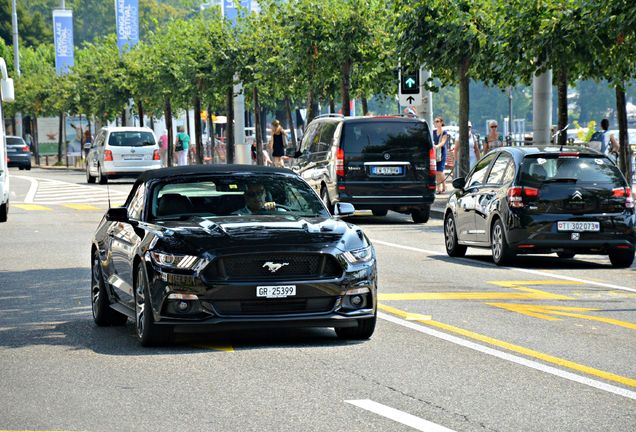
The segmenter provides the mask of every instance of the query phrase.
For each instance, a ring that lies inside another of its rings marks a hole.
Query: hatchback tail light
[[[104,161],[113,161],[113,155],[111,150],[104,150]]]
[[[523,208],[525,205],[524,198],[537,198],[539,195],[539,189],[535,188],[527,187],[512,187],[508,189],[507,195],[510,208]]]
[[[29,147],[25,145],[26,146],[24,146],[20,149],[24,152],[30,152],[30,148]]]
[[[617,198],[625,198],[625,207],[630,209],[634,209],[634,199],[631,188],[627,187],[620,188],[614,188],[612,191],[612,197]]]
[[[153,155],[153,160],[161,160],[159,150],[154,150]]]
[[[336,160],[336,175],[341,177],[345,175],[344,164],[344,151],[341,147],[337,149]]]

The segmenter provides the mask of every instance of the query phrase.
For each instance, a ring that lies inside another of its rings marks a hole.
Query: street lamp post
[[[18,27],[17,15],[16,0],[12,0],[12,24],[13,40],[14,62],[15,76],[19,78],[21,73],[20,71],[19,50]],[[14,133],[18,136],[22,136],[22,119],[21,112],[16,112],[15,117],[15,129]]]

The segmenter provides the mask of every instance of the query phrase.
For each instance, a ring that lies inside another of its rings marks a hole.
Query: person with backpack
[[[188,165],[188,152],[190,140],[189,134],[185,133],[183,126],[177,126],[177,134],[175,142],[175,151],[177,155],[177,165],[181,166]]]
[[[614,136],[608,132],[609,126],[609,120],[605,118],[601,120],[601,131],[596,132],[592,137],[591,141],[601,141],[600,151],[609,157],[615,162],[618,160],[620,145]]]

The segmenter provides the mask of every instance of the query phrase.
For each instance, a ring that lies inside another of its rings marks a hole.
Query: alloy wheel
[[[99,272],[99,266],[100,264],[97,256],[94,256],[91,274],[91,285],[92,309],[93,317],[97,319],[98,312],[100,305],[100,280],[101,276]]]
[[[445,227],[446,243],[447,250],[453,250],[453,249],[455,245],[455,230],[454,221],[452,217],[448,217],[446,221]]]
[[[503,233],[500,224],[496,224],[494,228],[492,241],[492,245],[493,255],[497,262],[501,257],[503,246]]]
[[[145,315],[145,277],[143,273],[143,269],[140,267],[138,271],[137,284],[135,295],[136,323],[137,333],[140,339],[143,337],[145,329],[144,327]]]

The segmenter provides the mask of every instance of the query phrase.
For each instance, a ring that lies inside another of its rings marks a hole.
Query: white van
[[[8,77],[5,60],[0,57],[0,81],[1,85],[0,110],[0,222],[6,222],[8,218],[9,206],[9,176],[7,160],[6,136],[3,107],[2,102],[12,102],[14,98],[13,80]]]
[[[162,164],[157,140],[152,129],[144,127],[103,127],[95,136],[86,159],[86,179],[88,184],[97,181],[101,184],[105,184],[109,178],[134,177],[147,170],[161,168]]]

